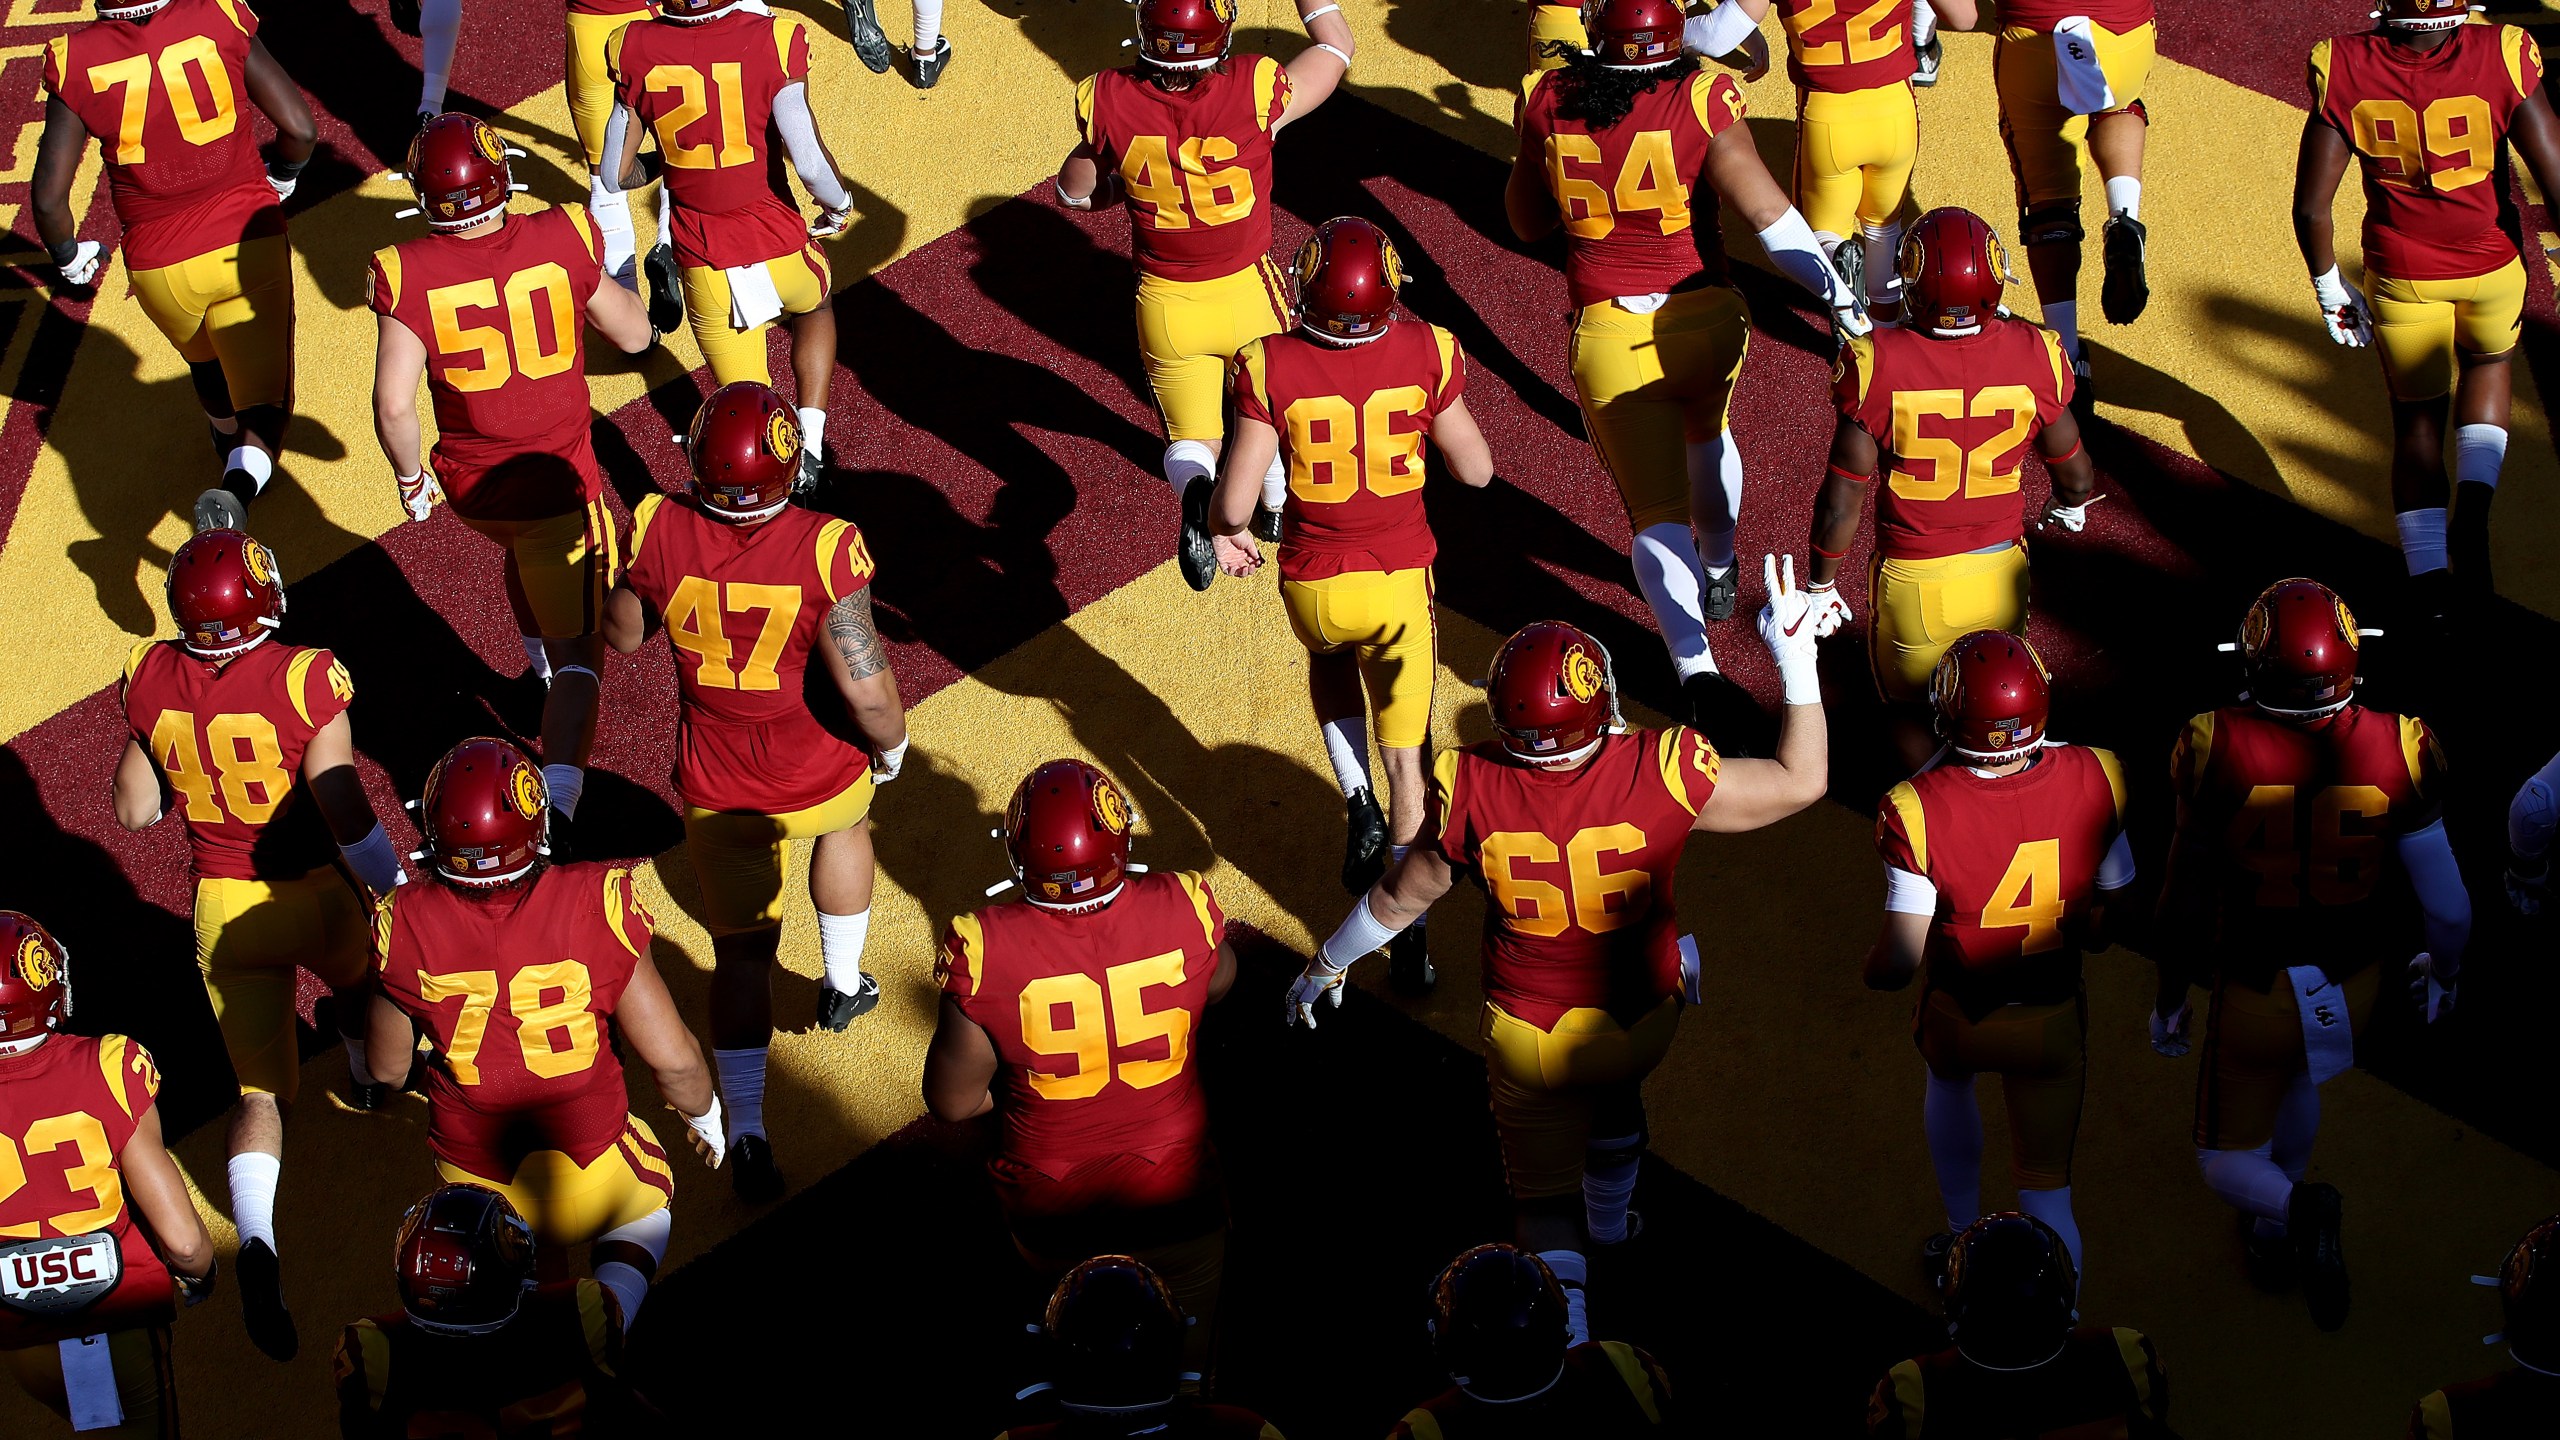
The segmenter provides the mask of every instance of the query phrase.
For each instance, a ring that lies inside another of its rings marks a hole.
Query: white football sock
[[[2138,220],[2142,183],[2138,177],[2122,176],[2105,180],[2106,196],[2111,214],[2119,214]]]
[[[2455,479],[2461,483],[2479,483],[2494,488],[2498,483],[2508,443],[2508,431],[2501,426],[2483,424],[2463,424],[2457,428],[2455,439]]]
[[[2394,517],[2408,574],[2413,577],[2449,567],[2446,541],[2447,511],[2443,506],[2396,512]]]
[[[797,408],[796,415],[801,428],[804,447],[823,461],[825,450],[825,439],[827,410],[817,407],[802,406]]]
[[[2042,1221],[2057,1232],[2064,1241],[2075,1268],[2085,1271],[2082,1259],[2082,1242],[2071,1205],[2069,1186],[2052,1189],[2018,1191],[2019,1210],[2033,1218]]]
[[[529,673],[548,683],[551,678],[552,671],[545,643],[542,637],[524,634],[520,639],[529,663]]]
[[[2196,1153],[2200,1170],[2209,1188],[2225,1202],[2246,1213],[2281,1222],[2286,1219],[2294,1181],[2270,1159],[2270,1145],[2253,1149],[2224,1151],[2199,1148]]]
[[[855,995],[861,992],[861,959],[869,924],[868,909],[854,914],[842,915],[819,911],[817,916],[826,984],[840,994]]]
[[[1588,1268],[1584,1254],[1574,1250],[1548,1250],[1538,1254],[1558,1280],[1566,1295],[1569,1346],[1587,1343],[1590,1339],[1585,1291],[1588,1281]]]
[[[1911,23],[1914,46],[1925,46],[1937,33],[1938,15],[1928,0],[1913,0],[1911,8]]]
[[[1898,303],[1901,295],[1901,283],[1898,271],[1898,258],[1903,229],[1898,220],[1879,226],[1862,225],[1861,242],[1864,248],[1865,278],[1869,305],[1881,307]],[[1926,0],[1922,0],[1921,9],[1927,11]]]
[[[1707,571],[1720,576],[1735,563],[1735,536],[1742,493],[1742,462],[1730,428],[1714,440],[1685,446],[1692,519],[1698,553]]]
[[[943,0],[914,0],[914,50],[919,53],[930,53],[938,48],[941,35],[941,22],[944,8]]]
[[[1280,511],[1286,504],[1288,471],[1285,458],[1276,452],[1263,479],[1261,490],[1261,504],[1263,508],[1276,512]]]
[[[1980,1217],[1981,1159],[1984,1133],[1972,1077],[1951,1081],[1930,1073],[1928,1077],[1923,1124],[1949,1230],[1960,1232]]]
[[[591,177],[589,206],[602,242],[602,265],[607,274],[620,280],[635,279],[636,237],[627,193],[608,189],[601,177]]]
[[[648,1293],[656,1267],[663,1262],[671,1231],[671,1207],[663,1206],[646,1217],[610,1231],[598,1238],[597,1247],[613,1244],[629,1245],[645,1251],[651,1258],[651,1269],[646,1272],[624,1260],[606,1260],[594,1265],[594,1278],[617,1297],[626,1331],[634,1321]]]
[[[660,182],[656,199],[654,245],[672,247],[672,202],[671,187]]]
[[[1322,722],[1321,730],[1338,785],[1347,799],[1360,790],[1373,789],[1368,760],[1367,722],[1365,716],[1354,716]]]
[[[2077,325],[2077,300],[2045,302],[2041,307],[2042,320],[2045,327],[2056,332],[2066,356],[2075,363],[2085,357]]]
[[[717,1080],[726,1112],[730,1143],[746,1135],[764,1136],[763,1106],[768,1047],[760,1046],[740,1049],[714,1049]]]
[[[577,807],[582,796],[585,771],[581,766],[563,765],[543,765],[542,771],[551,807],[574,820]]]
[[[1703,608],[1704,573],[1691,528],[1684,524],[1666,523],[1652,526],[1635,536],[1629,552],[1638,588],[1655,616],[1679,680],[1716,669],[1707,640]]]
[[[2293,1182],[2299,1183],[2306,1173],[2321,1117],[2321,1105],[2318,1088],[2306,1072],[2296,1076],[2280,1107],[2268,1158]]]
[[[342,1031],[340,1037],[348,1062],[351,1079],[357,1083],[373,1083],[373,1078],[370,1071],[367,1038],[364,1033],[349,1033]]]
[[[1844,237],[1825,230],[1815,230],[1813,234],[1826,259],[1836,264],[1836,251],[1844,241]]]
[[[1217,457],[1204,443],[1194,440],[1174,441],[1165,449],[1162,462],[1164,474],[1178,501],[1185,495],[1192,479],[1214,479]]]
[[[1628,1207],[1636,1186],[1645,1141],[1642,1134],[1606,1139],[1593,1139],[1587,1143],[1583,1182],[1587,1231],[1596,1243],[1617,1244],[1628,1238]]]
[[[419,109],[440,114],[445,110],[448,86],[461,20],[462,0],[421,0],[420,25],[422,40],[422,85]]]
[[[274,1212],[281,1167],[280,1157],[253,1151],[229,1156],[227,1167],[234,1223],[242,1244],[252,1240],[262,1241],[273,1251],[276,1247]]]
[[[253,495],[263,492],[274,471],[273,458],[265,450],[254,445],[243,444],[235,447],[226,462],[226,475],[230,472],[243,472],[249,476]]]

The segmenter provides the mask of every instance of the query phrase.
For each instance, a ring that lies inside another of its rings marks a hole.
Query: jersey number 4
[[[1099,1094],[1115,1075],[1133,1089],[1148,1089],[1180,1075],[1189,1061],[1192,1013],[1179,1007],[1149,1012],[1143,991],[1150,986],[1178,986],[1185,980],[1183,952],[1178,950],[1110,967],[1099,982],[1085,973],[1045,976],[1024,986],[1019,997],[1019,1023],[1026,1047],[1043,1055],[1075,1057],[1076,1069],[1059,1075],[1033,1071],[1028,1076],[1032,1090],[1046,1100],[1078,1100]],[[1159,1039],[1166,1043],[1165,1056],[1152,1059],[1121,1058],[1114,1066],[1112,1054]],[[1068,1013],[1064,1026],[1055,1017],[1061,1008]]]

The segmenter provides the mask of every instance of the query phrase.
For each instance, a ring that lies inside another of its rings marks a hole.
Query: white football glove
[[[1310,962],[1290,987],[1285,1004],[1284,1023],[1290,1025],[1303,1024],[1312,1031],[1317,1026],[1315,1010],[1319,1002],[1328,999],[1334,1008],[1340,1008],[1348,971],[1328,970],[1318,958]]]
[[[1852,610],[1838,594],[1835,582],[1813,583],[1805,588],[1811,604],[1813,631],[1817,638],[1829,638],[1853,619]]]
[[[2374,338],[2370,308],[2363,295],[2343,279],[2334,265],[2328,272],[2313,279],[2315,297],[2333,343],[2350,348],[2364,348],[2373,344]]]
[[[2182,1002],[2175,1013],[2164,1017],[2155,1010],[2149,1017],[2150,1043],[2155,1052],[2165,1057],[2174,1058],[2186,1055],[2191,1047],[2193,1011],[2191,1003]]]
[[[809,239],[817,240],[828,239],[841,234],[848,228],[854,216],[853,207],[849,204],[841,209],[821,207],[820,218],[809,225],[808,230]]]
[[[96,278],[101,268],[105,254],[105,247],[97,241],[80,240],[71,247],[72,257],[66,261],[58,261],[57,266],[61,281],[67,286],[84,287],[90,285]]]
[[[897,745],[879,753],[872,761],[872,778],[875,786],[886,784],[898,778],[911,743],[910,737],[901,740]]]
[[[1764,581],[1769,598],[1758,618],[1759,631],[1781,675],[1785,705],[1822,703],[1816,654],[1817,627],[1813,619],[1814,603],[1811,593],[1796,586],[1791,555],[1770,554],[1764,557]]]
[[[1835,327],[1835,336],[1842,335],[1853,338],[1868,336],[1873,330],[1873,322],[1866,312],[1863,302],[1854,296],[1847,296],[1844,284],[1834,295],[1832,309]],[[1846,305],[1840,302],[1846,295]]]
[[[431,471],[423,467],[418,474],[406,476],[395,475],[399,502],[408,519],[413,522],[422,522],[429,518],[434,506],[444,498],[436,478]]]
[[[709,1109],[700,1116],[684,1116],[692,1147],[710,1169],[719,1169],[725,1157],[726,1140],[722,1106],[718,1095],[713,1095]]]
[[[2547,861],[2529,873],[2522,869],[2520,863],[2512,860],[2504,875],[2506,891],[2512,908],[2521,916],[2530,917],[2540,913],[2548,890],[2549,866]]]
[[[2439,967],[2430,954],[2421,953],[2410,962],[2408,974],[2411,997],[2425,1023],[2432,1024],[2449,1016],[2454,1010],[2457,996],[2458,970],[2454,967]]]
[[[270,170],[266,177],[279,202],[287,201],[292,197],[298,186],[298,175],[279,177]]]

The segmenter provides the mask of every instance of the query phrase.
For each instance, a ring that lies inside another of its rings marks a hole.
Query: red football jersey
[[[2257,989],[2282,968],[2316,962],[2341,981],[2371,964],[2396,925],[2384,905],[2401,897],[2380,882],[2396,864],[2391,842],[2439,819],[2446,762],[2436,739],[2423,721],[2351,705],[2334,716],[2306,724],[2287,723],[2242,706],[2194,716],[2172,754],[2172,779],[2181,803],[2172,885],[2201,887],[2208,898],[2223,968]]]
[[[509,216],[495,232],[470,239],[429,233],[374,253],[370,308],[401,323],[424,344],[437,432],[433,463],[456,512],[480,519],[530,519],[577,513],[602,494],[603,482],[588,438],[592,412],[585,362],[585,308],[603,279],[600,243],[583,207],[568,205]]]
[[[2118,759],[2106,749],[2050,744],[2024,772],[1989,778],[1952,759],[1893,787],[1878,808],[1877,847],[1885,863],[1929,880],[1939,895],[1927,949],[1930,988],[1947,991],[1976,1014],[2012,1003],[2056,1003],[2079,990],[2081,953],[2072,939],[2094,897],[2097,873],[2124,822],[2125,788]]]
[[[45,50],[44,89],[67,106],[101,143],[130,270],[157,269],[247,240],[285,232],[285,216],[259,155],[244,71],[260,19],[244,0],[176,0],[144,22],[100,21],[50,41]]]
[[[1583,766],[1563,772],[1520,765],[1493,741],[1441,754],[1435,766],[1426,831],[1453,865],[1478,870],[1491,897],[1484,942],[1483,979],[1488,999],[1516,1018],[1546,1029],[1573,1008],[1601,1008],[1622,1023],[1632,1022],[1681,988],[1674,876],[1697,814],[1715,790],[1721,761],[1705,735],[1683,727],[1611,734]]]
[[[809,77],[809,41],[801,18],[791,13],[761,14],[740,10],[713,21],[689,25],[656,18],[626,25],[606,47],[618,102],[652,130],[665,161],[664,178],[674,197],[673,243],[682,265],[727,268],[750,265],[792,254],[810,243],[806,221],[792,198],[785,174],[787,151],[772,120],[775,96]]]
[[[1164,1411],[1130,1416],[1130,1433],[1144,1436],[1146,1440],[1283,1440],[1277,1428],[1254,1413],[1239,1407],[1185,1400]],[[1008,1429],[997,1436],[997,1440],[1101,1440],[1090,1427],[1067,1421],[1052,1421]]]
[[[1088,1162],[1123,1155],[1145,1158],[1206,1145],[1208,1116],[1195,1065],[1195,1042],[1227,921],[1204,877],[1186,872],[1132,874],[1111,906],[1094,913],[1063,914],[1022,903],[997,904],[953,920],[944,937],[937,971],[944,991],[990,1036],[1000,1055],[1001,1160],[1057,1181]],[[1168,1202],[1184,1196],[1088,1197],[1099,1205],[1117,1199]]]
[[[174,1313],[172,1276],[127,1202],[116,1160],[155,1101],[161,1077],[148,1050],[119,1034],[97,1038],[57,1033],[30,1052],[0,1059],[0,1156],[6,1159],[8,1184],[0,1184],[0,1352],[136,1326],[166,1324]],[[93,1235],[112,1236],[122,1273],[112,1287],[63,1314],[27,1313],[18,1303],[69,1302],[91,1275],[104,1279],[100,1256],[35,1242]]]
[[[649,13],[652,7],[652,0],[568,0],[567,13],[605,16],[638,15]]]
[[[296,647],[271,640],[221,665],[189,655],[174,641],[146,642],[133,648],[127,663],[122,696],[129,733],[152,757],[168,786],[171,807],[185,822],[195,874],[200,878],[278,880],[298,877],[332,861],[336,850],[316,807],[303,794],[300,766],[308,741],[350,705],[354,687],[345,666],[327,649]]]
[[[1455,339],[1443,328],[1407,318],[1366,344],[1344,348],[1285,333],[1251,341],[1241,353],[1235,387],[1236,413],[1275,427],[1290,470],[1279,559],[1282,578],[1302,582],[1354,571],[1393,571],[1428,566],[1437,553],[1422,499],[1428,431],[1433,420],[1464,393],[1466,361]]]
[[[1104,71],[1079,83],[1075,102],[1078,131],[1104,171],[1120,175],[1131,220],[1133,251],[1140,270],[1177,282],[1214,279],[1240,272],[1265,256],[1271,244],[1272,127],[1288,107],[1292,90],[1284,67],[1269,55],[1235,56],[1200,76],[1188,90],[1165,90],[1143,79],[1140,66]]]
[[[1584,306],[1616,297],[1673,291],[1702,278],[1721,284],[1726,279],[1716,197],[1711,188],[1699,193],[1709,147],[1715,135],[1744,122],[1746,107],[1740,91],[1728,74],[1698,71],[1677,84],[1657,84],[1637,98],[1629,115],[1604,131],[1591,132],[1585,122],[1558,114],[1556,70],[1533,76],[1518,120],[1520,153],[1542,155],[1546,183],[1565,219],[1568,283],[1573,305]]]
[[[2509,194],[2503,143],[2516,109],[2540,86],[2543,66],[2537,43],[2522,29],[2508,25],[2465,24],[2434,50],[2420,54],[2371,31],[2325,39],[2311,48],[2308,79],[2314,113],[2346,138],[2359,160],[2367,208],[2362,232],[2365,261],[2372,272],[2404,280],[2467,278],[2492,273],[2519,258],[2517,241],[2504,226],[2502,211]]]
[[[654,922],[636,895],[629,870],[600,862],[548,867],[529,882],[479,894],[438,881],[403,886],[375,909],[375,951],[382,992],[424,1029],[437,1055],[428,1082],[431,1148],[439,1161],[490,1179],[507,1180],[527,1153],[558,1150],[583,1167],[624,1138],[629,1107],[621,1063],[612,1045],[610,1017],[653,936]]]
[[[2155,0],[2003,0],[1997,16],[2004,27],[2026,27],[2049,32],[2069,17],[2086,16],[2096,25],[2119,35],[2155,21]]]
[[[1916,54],[1909,23],[1910,5],[1904,0],[1776,0],[1788,38],[1790,74],[1801,88],[1832,93],[1851,93],[1905,82],[1916,71]]]
[[[808,673],[830,606],[870,584],[875,568],[862,532],[850,522],[792,506],[756,526],[714,520],[689,499],[651,495],[636,509],[625,584],[663,617],[674,650],[682,703],[675,780],[688,806],[709,810],[782,814],[819,805],[855,785],[870,764],[868,753],[851,734],[821,661],[815,681]],[[810,686],[825,690],[827,698],[813,704]],[[839,718],[822,722],[820,708]]]
[[[2072,370],[2054,334],[2026,321],[1994,318],[1974,335],[1947,337],[1899,327],[1879,327],[1870,335],[1848,339],[1835,362],[1833,393],[1839,412],[1866,430],[1878,444],[1887,483],[1877,499],[1878,550],[1889,559],[1924,559],[1967,553],[2023,538],[2022,463],[2035,435],[2067,409],[2073,392]]]
[[[400,1311],[346,1326],[333,1359],[342,1435],[372,1440],[575,1440],[643,1433],[627,1386],[620,1376],[625,1328],[617,1300],[599,1282],[589,1279],[547,1283],[527,1293],[515,1317],[494,1334],[443,1334],[426,1329]]]

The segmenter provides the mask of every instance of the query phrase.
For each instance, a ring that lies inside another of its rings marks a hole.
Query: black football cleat
[[[245,1325],[255,1347],[278,1363],[292,1361],[298,1352],[298,1337],[293,1320],[281,1296],[279,1263],[273,1249],[264,1241],[252,1239],[241,1244],[235,1261]]]
[[[346,1100],[350,1108],[359,1112],[368,1113],[380,1111],[389,1104],[394,1090],[394,1086],[371,1080],[352,1080]]]
[[[817,1024],[821,1029],[831,1032],[842,1032],[855,1020],[875,1008],[881,995],[876,979],[868,973],[861,973],[857,990],[852,993],[841,992],[822,982],[817,1009]]]
[[[1929,40],[1915,49],[1915,68],[1909,82],[1914,86],[1923,88],[1933,86],[1937,83],[1943,58],[1943,40],[1934,33]]]
[[[1390,986],[1396,993],[1409,997],[1428,995],[1436,986],[1436,970],[1429,957],[1426,926],[1416,924],[1395,935],[1388,945]]]
[[[1206,592],[1220,572],[1209,524],[1209,510],[1214,484],[1206,475],[1192,478],[1186,488],[1181,501],[1182,515],[1178,539],[1177,557],[1185,582],[1196,592]]]
[[[1739,585],[1739,567],[1737,562],[1726,566],[1722,575],[1718,576],[1710,570],[1704,574],[1703,601],[1704,618],[1711,623],[1731,619],[1736,607]]]
[[[1258,506],[1250,525],[1250,532],[1258,540],[1270,543],[1277,543],[1282,539],[1283,525],[1281,512],[1267,507]]]
[[[820,485],[822,473],[822,463],[818,449],[814,446],[805,446],[801,453],[799,469],[792,486],[792,493],[796,496],[807,496],[815,493]]]
[[[2090,362],[2085,353],[2072,361],[2073,392],[2069,407],[2076,419],[2085,427],[2095,420],[2095,390]]]
[[[1933,1293],[1943,1290],[1949,1257],[1957,1234],[1951,1230],[1942,1230],[1925,1239],[1920,1254],[1921,1269],[1924,1280]]]
[[[422,0],[389,0],[387,10],[388,18],[396,31],[410,37],[419,37],[422,32]]]
[[[1345,891],[1356,897],[1363,896],[1385,872],[1389,856],[1388,832],[1385,818],[1371,790],[1363,787],[1346,800],[1347,826],[1346,844],[1340,878]]]
[[[859,59],[872,73],[887,73],[892,63],[891,45],[877,17],[874,0],[844,0],[849,37]]]
[[[775,1161],[769,1142],[763,1135],[738,1136],[727,1148],[726,1161],[732,1173],[733,1188],[741,1199],[754,1204],[764,1204],[779,1199],[785,1190],[785,1180]]]
[[[2259,1218],[2242,1211],[2237,1218],[2246,1272],[2253,1285],[2266,1292],[2281,1292],[2292,1288],[2295,1278],[2294,1252],[2289,1233],[2263,1234],[2259,1228]]]
[[[227,488],[218,487],[202,492],[194,503],[191,519],[196,534],[218,529],[245,530],[245,506],[238,496]]]
[[[910,79],[913,86],[920,90],[933,88],[947,68],[954,49],[950,37],[941,36],[938,48],[929,54],[911,53],[913,68]]]
[[[546,859],[553,865],[567,864],[573,860],[577,852],[575,823],[572,817],[556,808],[550,809],[545,839],[547,850]]]
[[[1681,686],[1691,725],[1706,734],[1721,755],[1738,758],[1762,754],[1769,747],[1763,737],[1768,723],[1757,702],[1744,689],[1719,672],[1710,670],[1691,675]]]
[[[2104,275],[2101,294],[2102,312],[2110,323],[2129,326],[2145,312],[2149,295],[2146,270],[2147,230],[2143,223],[2129,215],[2115,214],[2106,222],[2103,241]]]
[[[2329,1184],[2313,1182],[2294,1185],[2288,1206],[2288,1228],[2299,1284],[2314,1325],[2325,1332],[2342,1328],[2349,1309],[2349,1283],[2342,1241],[2342,1195]]]
[[[1842,280],[1848,294],[1864,303],[1866,290],[1865,279],[1865,255],[1863,241],[1857,234],[1842,239],[1831,254],[1832,267]]]
[[[647,310],[651,326],[663,335],[672,335],[684,326],[686,315],[681,275],[669,238],[661,236],[644,255],[643,266],[649,292]]]

